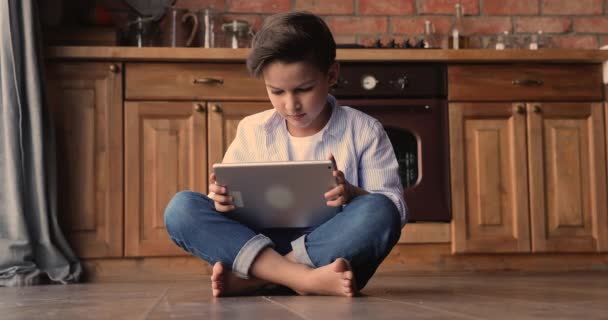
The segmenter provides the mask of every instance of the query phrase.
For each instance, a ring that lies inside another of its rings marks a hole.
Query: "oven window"
[[[406,189],[414,186],[418,180],[419,170],[418,140],[413,133],[403,129],[385,128],[385,129],[393,147],[399,167],[399,173],[404,189]]]

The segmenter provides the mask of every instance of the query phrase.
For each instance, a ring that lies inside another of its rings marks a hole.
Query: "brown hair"
[[[253,76],[260,77],[265,66],[272,62],[277,61],[288,63],[305,61],[310,63],[320,71],[326,73],[335,61],[336,51],[336,44],[329,28],[321,18],[311,13],[302,11],[280,13],[268,17],[259,31],[254,38],[251,51],[247,59],[247,68]]]

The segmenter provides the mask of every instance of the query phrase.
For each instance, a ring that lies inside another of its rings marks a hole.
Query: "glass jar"
[[[224,32],[225,42],[225,47],[234,48],[247,48],[251,47],[251,43],[253,36],[253,31],[251,30],[251,26],[249,22],[242,20],[233,20],[226,23],[222,24],[222,31]]]

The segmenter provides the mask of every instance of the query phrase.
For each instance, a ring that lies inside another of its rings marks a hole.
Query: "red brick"
[[[337,36],[333,38],[337,44],[351,44],[356,43],[356,36]]]
[[[291,0],[227,0],[228,6],[230,12],[249,13],[273,13],[289,11],[291,7]]]
[[[184,8],[188,8],[194,11],[201,10],[199,9],[204,9],[211,6],[212,7],[219,12],[226,12],[226,6],[224,0],[178,0],[175,4],[176,6]]]
[[[326,21],[332,31],[336,35],[373,34],[381,34],[387,32],[387,18],[363,17],[327,17]]]
[[[542,0],[542,10],[543,14],[575,15],[578,14],[603,14],[603,0]]]
[[[425,21],[427,20],[431,21],[435,28],[435,32],[438,34],[447,34],[453,19],[446,17],[429,16],[427,17],[416,17],[408,18],[400,17],[398,18],[393,16],[390,20],[390,29],[391,33],[396,34],[423,34],[424,32]]]
[[[608,18],[604,17],[590,17],[586,18],[575,18],[574,23],[576,32],[600,33],[608,33]]]
[[[354,0],[334,0],[330,1],[326,0],[296,0],[295,7],[298,10],[303,10],[312,12],[316,14],[354,14]]]
[[[608,36],[601,36],[600,43],[599,47],[602,48],[600,47],[604,46],[608,45]]]
[[[411,14],[415,13],[415,0],[359,0],[358,10],[359,14],[366,15],[398,15]]]
[[[469,34],[476,35],[491,35],[501,33],[506,30],[510,32],[512,29],[511,17],[471,17],[465,19]]]
[[[420,0],[419,10],[418,14],[455,14],[455,4],[460,3],[464,9],[464,15],[479,15],[479,4],[478,0]]]
[[[545,33],[564,33],[568,32],[572,30],[572,22],[570,18],[544,17],[533,17],[527,18],[517,18],[515,25],[515,31],[518,33],[525,33],[536,32],[541,30]]]
[[[538,1],[522,0],[483,0],[482,6],[483,6],[482,13],[490,15],[533,15],[539,13],[539,5]]]
[[[597,49],[598,45],[597,36],[557,36],[552,38],[553,42],[555,43],[558,48],[564,48],[585,49]]]

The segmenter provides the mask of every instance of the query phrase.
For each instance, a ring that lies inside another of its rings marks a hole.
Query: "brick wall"
[[[363,43],[368,44],[375,39],[401,41],[419,36],[423,31],[424,21],[429,20],[434,23],[437,33],[443,35],[443,43],[445,47],[445,35],[449,29],[452,20],[455,3],[461,3],[464,8],[466,21],[475,35],[472,42],[474,47],[484,47],[498,33],[505,31],[522,38],[540,30],[551,37],[558,47],[592,49],[608,44],[608,0],[177,0],[176,5],[196,10],[212,5],[228,18],[248,19],[258,29],[264,18],[271,14],[295,9],[311,11],[323,17],[329,25],[338,43]],[[121,0],[97,0],[98,4],[104,5],[118,23],[126,19],[126,7]]]

